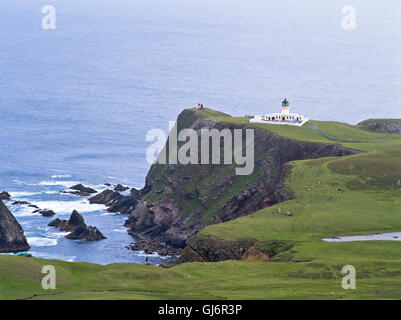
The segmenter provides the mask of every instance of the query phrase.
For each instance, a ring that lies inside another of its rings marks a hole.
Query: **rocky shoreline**
[[[164,242],[162,242],[158,239],[147,238],[142,235],[138,234],[130,234],[136,239],[137,239],[135,243],[132,243],[125,247],[128,249],[135,251],[142,251],[148,254],[153,254],[155,253],[161,256],[173,256],[177,257],[180,256],[183,250],[182,248],[178,248],[168,245]]]

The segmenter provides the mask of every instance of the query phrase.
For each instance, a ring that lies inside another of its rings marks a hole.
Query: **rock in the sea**
[[[112,205],[117,201],[123,198],[123,196],[117,192],[108,189],[88,199],[91,204],[103,204],[107,206],[111,206]]]
[[[34,213],[38,213],[45,217],[51,217],[55,215],[55,212],[52,210],[46,209],[42,209],[44,210],[35,210]]]
[[[68,221],[68,224],[71,226],[77,226],[85,225],[84,219],[81,214],[80,214],[75,210],[74,209]]]
[[[117,192],[112,190],[107,189],[100,193],[88,199],[91,204],[102,204],[108,207],[107,210],[111,212],[129,213],[133,211],[138,203],[136,199],[131,196],[124,196]]]
[[[29,205],[31,204],[27,201],[15,201],[11,204],[14,205]]]
[[[0,252],[17,252],[26,251],[30,249],[30,247],[24,235],[24,231],[13,215],[5,205],[1,199],[0,202]]]
[[[61,220],[57,218],[49,223],[48,226],[60,228],[59,229],[64,232],[72,232],[65,236],[66,238],[75,240],[80,239],[90,241],[102,240],[107,238],[95,227],[91,226],[87,226],[84,221],[84,219],[75,209],[70,216],[69,220]]]
[[[81,195],[81,192],[79,191],[70,191],[66,190],[68,191],[60,191],[60,193],[67,194],[77,195]]]
[[[117,184],[114,189],[114,191],[122,192],[127,190],[130,188],[128,187],[120,185],[122,184]]]
[[[66,238],[74,240],[83,239],[89,241],[95,241],[105,239],[107,238],[95,227],[91,226],[81,225],[72,232],[66,236]]]
[[[11,198],[10,194],[5,191],[4,191],[0,193],[0,200],[9,200]]]
[[[75,190],[79,192],[79,195],[84,196],[88,196],[92,194],[96,193],[98,192],[94,189],[89,187],[87,187],[81,184],[78,184],[71,187],[70,188],[71,190]]]

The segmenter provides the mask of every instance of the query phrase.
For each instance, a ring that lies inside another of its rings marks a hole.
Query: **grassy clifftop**
[[[401,241],[376,241],[331,243],[323,242],[321,238],[338,235],[365,234],[390,231],[401,231],[401,135],[375,132],[367,128],[334,122],[311,121],[323,132],[330,136],[355,141],[351,142],[333,141],[311,128],[267,125],[252,125],[269,133],[297,141],[317,142],[327,144],[338,144],[365,152],[339,158],[333,157],[293,161],[289,162],[290,170],[283,184],[295,193],[297,197],[230,221],[208,226],[200,232],[201,236],[213,239],[214,245],[229,245],[229,250],[236,248],[229,244],[241,239],[245,245],[248,238],[265,244],[261,251],[275,250],[267,244],[278,244],[279,248],[269,261],[243,261],[241,256],[236,260],[184,263],[167,269],[153,266],[122,264],[115,264],[107,266],[8,256],[0,256],[0,298],[7,299],[178,299],[386,299],[401,298]],[[225,123],[249,125],[248,119],[232,117],[208,109],[195,111],[201,118]],[[40,285],[42,265],[53,264],[57,271],[57,289],[52,291],[43,290]],[[344,290],[341,286],[342,275],[341,270],[344,265],[353,265],[357,272],[356,290]],[[202,252],[195,252],[201,259],[209,244],[203,243]]]

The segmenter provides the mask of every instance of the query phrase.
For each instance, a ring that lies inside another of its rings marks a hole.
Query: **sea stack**
[[[95,227],[91,226],[87,226],[84,221],[84,219],[81,214],[79,214],[75,209],[70,216],[69,220],[61,220],[57,218],[48,224],[48,226],[59,228],[62,232],[70,232],[66,237],[67,239],[76,240],[82,239],[80,240],[94,241],[106,239],[106,237]]]
[[[0,200],[0,252],[4,253],[7,252],[19,252],[26,251],[30,249],[30,247],[24,235],[24,231],[13,215],[3,202],[4,201]]]

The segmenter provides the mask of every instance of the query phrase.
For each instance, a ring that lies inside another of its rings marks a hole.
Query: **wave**
[[[44,247],[49,246],[56,246],[58,242],[58,240],[56,239],[47,238],[37,237],[27,237],[27,240],[30,246]]]
[[[32,203],[43,209],[47,209],[52,210],[58,214],[71,214],[72,210],[76,210],[81,213],[86,212],[92,212],[104,210],[106,206],[99,204],[90,204],[88,200],[84,199],[82,199],[75,201],[36,201]]]
[[[103,213],[102,212],[101,216],[105,216],[112,215],[112,216],[119,215],[119,213],[109,212],[107,211]]]
[[[145,253],[142,249],[141,251],[134,251],[136,255],[136,256],[145,257],[154,257],[162,259],[167,259],[172,257],[170,256],[162,256],[154,252],[155,253],[149,254]]]
[[[75,185],[81,183],[78,181],[58,180],[54,180],[48,181],[44,180],[46,181],[42,181],[35,185],[46,186],[63,186],[67,188],[69,188]]]
[[[13,198],[21,200],[21,199],[25,199],[25,197],[28,197],[43,194],[57,194],[60,192],[56,191],[42,191],[40,192],[9,192],[10,196]]]
[[[12,198],[16,198],[25,197],[36,195],[42,193],[40,192],[9,192],[9,193]]]
[[[25,206],[15,205],[13,205],[12,208],[12,212],[15,217],[22,217],[35,216],[39,214],[37,213],[33,213],[33,211],[37,209],[34,208]]]
[[[51,176],[51,179],[56,179],[65,178],[69,178],[72,176],[68,174],[59,174]]]

